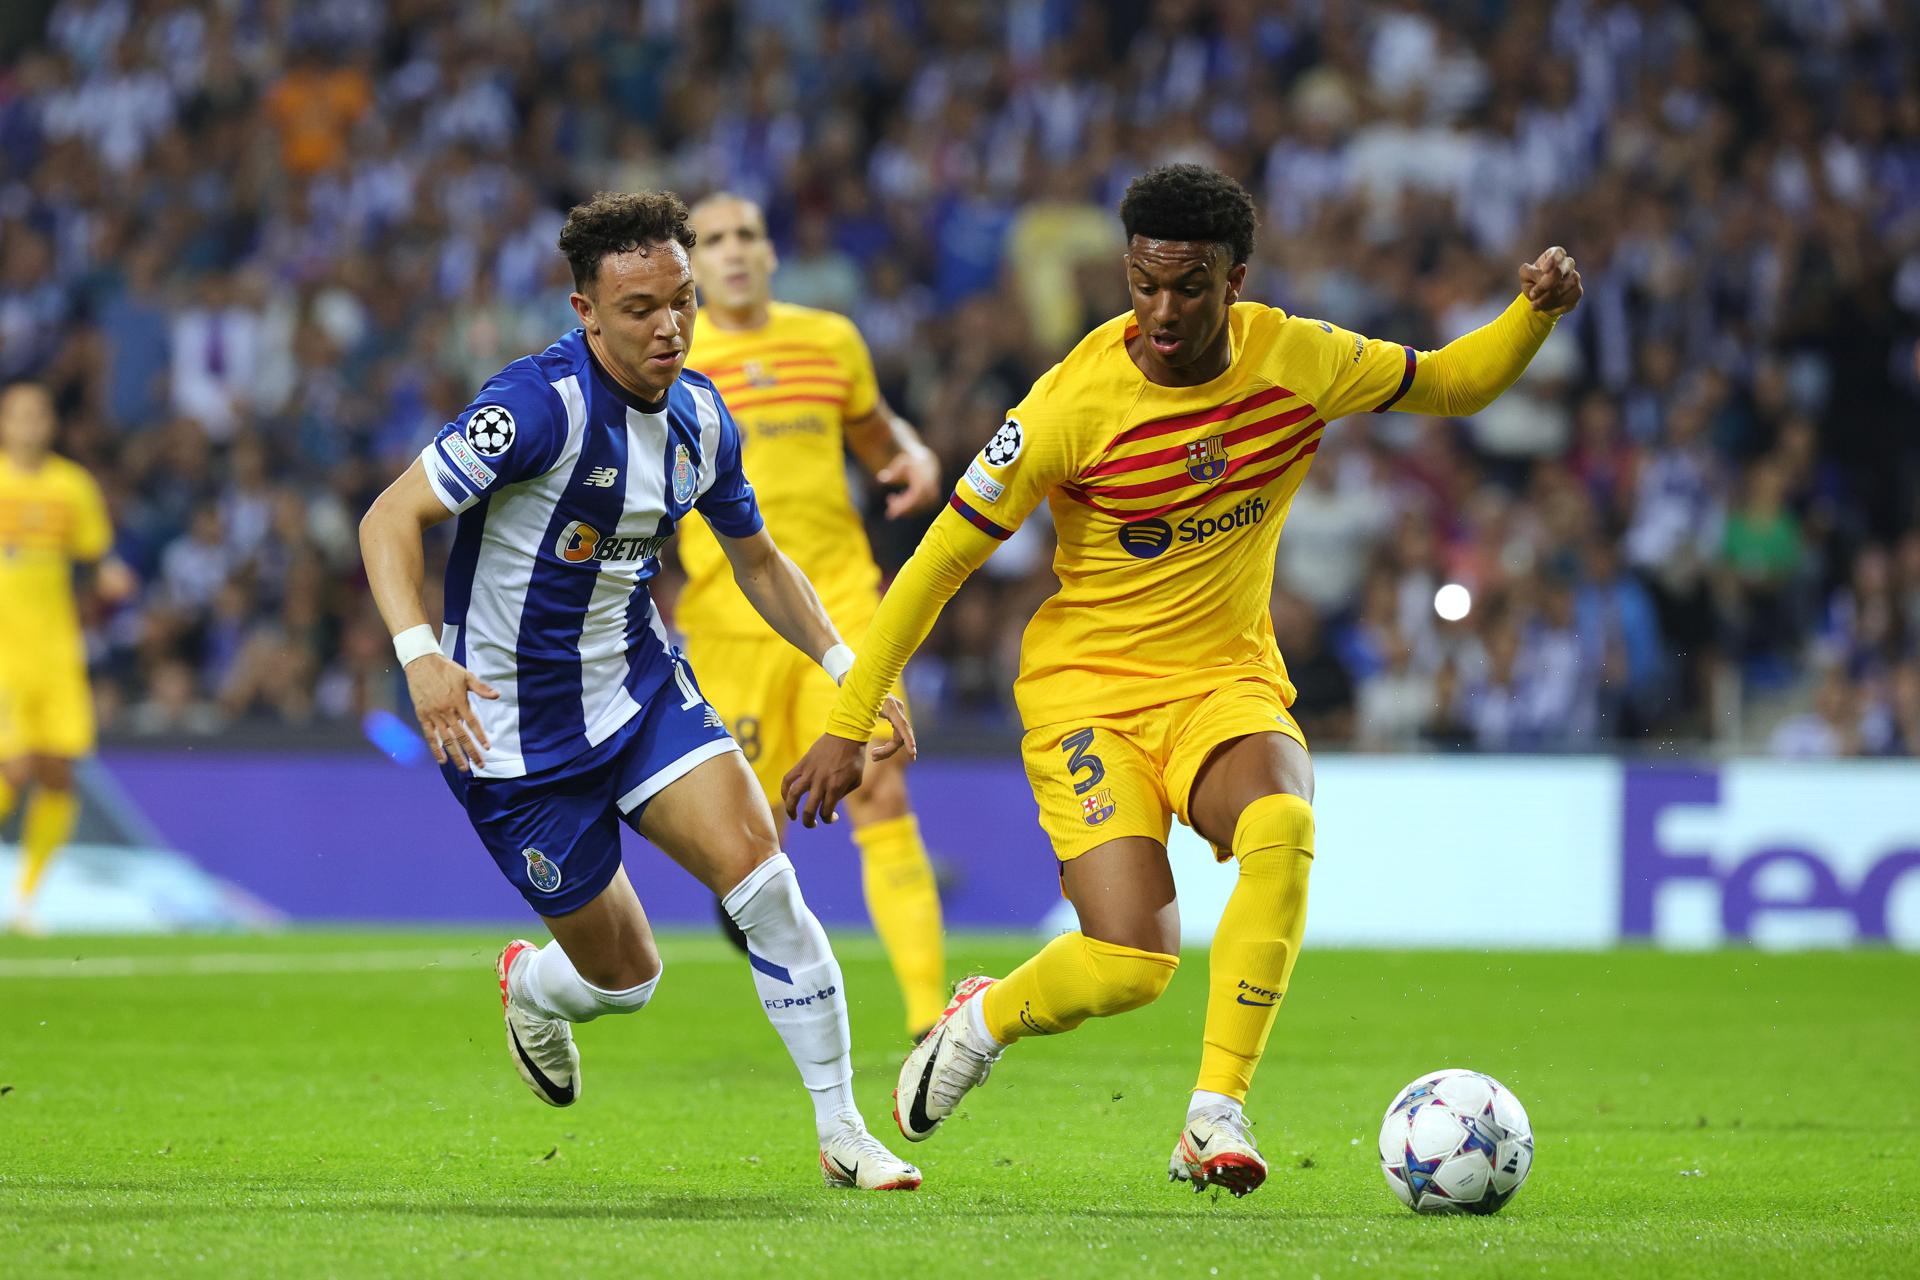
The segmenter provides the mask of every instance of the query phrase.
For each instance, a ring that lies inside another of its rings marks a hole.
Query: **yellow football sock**
[[[0,822],[4,821],[11,813],[14,805],[18,798],[18,792],[4,775],[0,775]]]
[[[1198,1089],[1244,1100],[1269,1036],[1299,951],[1306,917],[1308,880],[1313,858],[1314,820],[1311,804],[1293,795],[1270,795],[1254,801],[1242,812],[1232,840],[1240,875],[1215,934],[1210,957],[1209,997]]]
[[[78,811],[78,798],[71,790],[53,790],[43,787],[36,789],[27,805],[21,833],[22,867],[19,884],[18,903],[23,907],[31,899],[54,856],[72,834]]]
[[[941,909],[934,873],[921,838],[917,820],[912,814],[855,828],[852,836],[861,853],[865,897],[869,915],[892,966],[905,1003],[908,1031],[917,1033],[928,1029],[939,1017],[949,999],[945,976]]]
[[[1073,1029],[1089,1017],[1109,1016],[1149,1004],[1163,992],[1178,965],[1178,956],[1150,952],[1085,937],[1077,931],[1056,937],[1038,953],[986,991],[982,1013],[989,1033],[1003,1045],[1032,1034],[1055,1034]]]

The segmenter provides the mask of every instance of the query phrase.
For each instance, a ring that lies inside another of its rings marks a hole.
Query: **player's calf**
[[[622,991],[609,991],[594,986],[581,978],[557,942],[540,948],[525,940],[513,940],[503,950],[496,963],[510,1058],[523,1081],[539,1100],[556,1107],[572,1105],[580,1095],[579,1055],[570,1024],[589,1021],[604,1014],[636,1012],[650,1000],[661,975]]]
[[[746,939],[747,956],[762,1009],[785,1045],[808,1090],[814,1108],[817,1133],[823,1142],[848,1122],[860,1123],[852,1092],[851,1044],[843,977],[823,928],[805,903],[789,859],[777,853],[760,864],[724,896],[721,902]]]

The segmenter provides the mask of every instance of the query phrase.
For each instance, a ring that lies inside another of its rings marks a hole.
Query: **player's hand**
[[[1573,258],[1559,245],[1546,250],[1532,263],[1519,266],[1519,276],[1525,295],[1535,311],[1556,317],[1571,311],[1583,297],[1581,280]]]
[[[500,695],[465,668],[442,655],[429,653],[410,662],[404,671],[420,727],[438,763],[451,762],[463,772],[485,763],[479,751],[491,745],[472,707],[469,693],[491,700]]]
[[[131,598],[138,592],[139,582],[136,574],[127,564],[116,557],[110,556],[100,561],[94,580],[94,590],[99,599],[108,604],[118,604]]]
[[[916,444],[902,450],[896,457],[876,474],[876,480],[884,486],[899,486],[898,490],[887,497],[886,514],[889,519],[895,519],[927,509],[938,504],[942,497],[940,467],[937,456],[925,444]]]
[[[896,696],[889,694],[882,705],[881,713],[893,729],[893,736],[889,741],[872,744],[870,753],[871,759],[877,762],[889,759],[904,748],[909,762],[917,760],[917,745],[914,733],[904,706]]]
[[[836,818],[835,810],[840,800],[859,787],[864,775],[865,757],[864,744],[824,733],[783,779],[782,792],[783,804],[789,819],[798,818],[804,827],[813,828],[816,818],[830,825]]]

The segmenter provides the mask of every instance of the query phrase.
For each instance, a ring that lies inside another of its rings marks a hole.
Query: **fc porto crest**
[[[1188,474],[1196,482],[1211,483],[1219,479],[1226,472],[1228,459],[1223,436],[1216,435],[1200,441],[1186,444]]]
[[[1098,826],[1110,819],[1117,808],[1111,796],[1111,789],[1103,788],[1091,795],[1081,799],[1087,825]]]
[[[550,894],[558,890],[562,881],[561,869],[538,849],[529,847],[521,852],[526,861],[529,880],[533,887],[540,892]]]
[[[685,444],[676,444],[672,472],[672,484],[673,496],[676,503],[685,504],[691,501],[695,493],[697,472]]]

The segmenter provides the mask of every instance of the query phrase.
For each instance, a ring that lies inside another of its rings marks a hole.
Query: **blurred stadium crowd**
[[[1314,740],[1382,748],[1586,749],[1620,739],[1706,738],[1806,755],[1920,752],[1920,13],[1897,0],[1258,3],[1253,0],[621,0],[585,5],[546,0],[26,0],[0,75],[0,376],[48,379],[63,407],[61,447],[100,475],[143,594],[91,629],[103,725],[121,733],[196,733],[255,718],[306,727],[403,698],[358,569],[353,525],[369,500],[491,372],[572,326],[555,238],[565,207],[599,188],[735,189],[763,200],[782,258],[776,296],[851,313],[871,343],[885,391],[957,473],[1031,381],[1088,327],[1125,308],[1114,203],[1130,175],[1169,158],[1221,164],[1254,190],[1266,220],[1249,295],[1383,337],[1433,347],[1492,316],[1515,292],[1515,264],[1556,242],[1577,254],[1589,294],[1513,392],[1470,423],[1387,414],[1331,431],[1283,538],[1274,616]],[[1045,520],[1034,519],[954,604],[912,675],[924,721],[1004,726],[1020,625],[1052,585]],[[875,525],[882,562],[898,565],[920,527]],[[1471,613],[1443,622],[1433,596],[1448,581],[1470,589]]]

